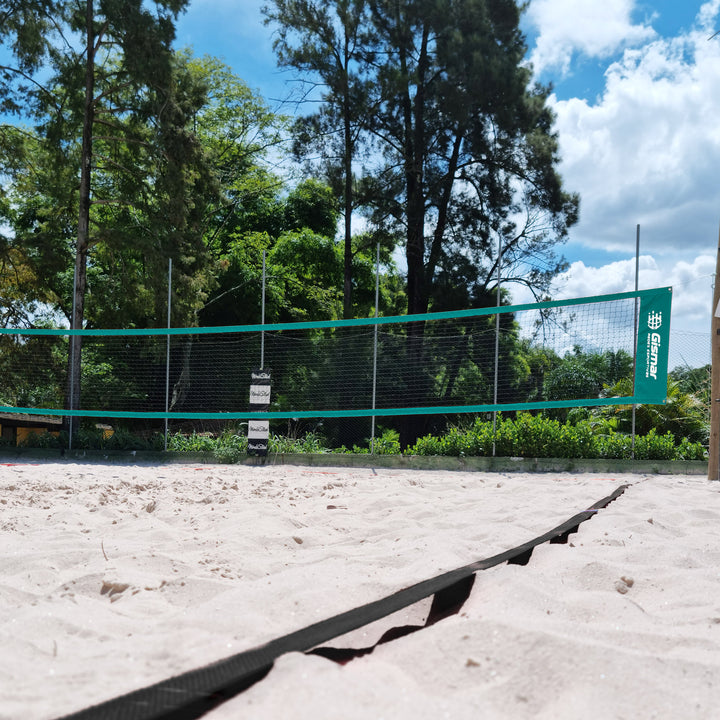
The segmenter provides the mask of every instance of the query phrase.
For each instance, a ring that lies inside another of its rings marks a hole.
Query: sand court
[[[265,679],[206,715],[210,718],[478,718],[575,718],[589,712],[595,717],[716,717],[720,696],[720,488],[699,476],[488,473],[285,466],[97,464],[62,462],[0,465],[0,718],[53,719],[248,649],[441,573],[517,546],[543,533],[627,483],[626,493],[580,526],[567,543],[536,547],[527,565],[503,565],[478,573],[469,597],[458,613],[341,666],[318,656],[290,653],[280,658]],[[430,599],[328,644],[361,648],[375,643],[388,628],[425,622]]]

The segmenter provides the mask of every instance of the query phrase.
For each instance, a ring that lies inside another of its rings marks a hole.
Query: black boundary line
[[[489,558],[483,559],[410,586],[381,599],[350,610],[214,663],[182,674],[63,717],[59,720],[195,720],[223,702],[247,689],[267,675],[278,657],[290,652],[308,652],[326,642],[398,611],[432,595],[436,596],[433,607],[439,602],[440,612],[430,615],[426,626],[452,613],[454,587],[470,589],[476,572],[505,563],[526,564],[535,547],[546,542],[564,542],[580,525],[620,496],[630,485],[624,483],[610,495],[594,503],[592,507],[575,515],[551,530],[523,544]]]

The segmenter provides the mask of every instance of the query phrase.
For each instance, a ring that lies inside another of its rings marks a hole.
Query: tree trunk
[[[424,259],[425,251],[425,211],[424,178],[425,142],[424,128],[425,74],[427,67],[427,47],[429,32],[426,24],[423,29],[422,40],[418,62],[416,92],[414,99],[410,97],[409,86],[405,89],[403,100],[405,170],[407,210],[408,221],[406,243],[408,315],[427,313],[429,298]],[[427,400],[429,386],[423,370],[424,340],[424,322],[412,322],[408,328],[407,349],[409,367],[414,376],[408,379],[408,384],[414,384],[423,400]],[[420,415],[412,415],[403,419],[400,429],[400,442],[403,449],[413,444],[421,434],[426,425],[427,418]],[[409,80],[405,54],[401,53],[401,63],[404,76]]]
[[[353,200],[352,165],[353,153],[352,130],[352,121],[349,92],[348,63],[347,59],[349,54],[347,32],[346,35],[346,68],[344,92],[344,172],[345,176],[344,207],[344,291],[343,295],[344,303],[344,319],[352,318],[352,222]]]
[[[94,118],[94,65],[95,45],[93,0],[86,0],[86,48],[85,93],[82,141],[78,220],[75,265],[73,305],[71,324],[71,329],[82,329],[84,316],[84,303],[87,280],[87,259],[89,244],[89,239],[92,150],[92,137]],[[81,370],[82,338],[78,336],[71,336],[68,379],[68,399],[66,403],[70,409],[79,409],[81,393]],[[73,432],[77,431],[78,423],[71,422]]]

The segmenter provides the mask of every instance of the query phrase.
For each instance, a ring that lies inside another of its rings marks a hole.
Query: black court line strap
[[[193,720],[246,689],[267,675],[277,658],[289,652],[307,652],[321,644],[380,619],[455,585],[478,572],[508,562],[525,563],[535,547],[546,542],[561,542],[581,524],[621,495],[629,485],[619,487],[611,494],[542,535],[521,545],[489,558],[483,559],[418,583],[378,600],[337,615],[220,661],[185,673],[66,716],[62,720]]]
[[[377,642],[372,645],[360,648],[351,647],[343,648],[323,646],[314,648],[306,653],[320,656],[343,665],[354,659],[370,654],[379,646],[417,632],[459,612],[469,597],[473,587],[476,576],[474,573],[446,587],[434,594],[432,604],[424,624],[398,626],[391,628],[384,633]]]

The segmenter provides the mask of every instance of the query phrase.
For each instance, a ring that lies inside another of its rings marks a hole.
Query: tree
[[[366,178],[364,207],[370,228],[404,240],[407,275],[407,313],[420,315],[437,306],[474,307],[486,302],[500,277],[505,287],[512,282],[525,284],[537,297],[547,293],[551,279],[566,266],[555,250],[577,218],[578,197],[565,191],[556,169],[559,159],[552,113],[546,104],[550,89],[531,84],[531,69],[524,64],[527,48],[519,28],[520,10],[514,0],[339,0],[322,4],[322,14],[313,3],[287,3],[287,12],[278,14],[281,61],[324,81],[343,78],[342,32],[348,11],[360,24],[352,26],[354,66],[364,94],[357,93],[365,109],[353,112],[359,138],[375,151],[376,164],[370,169],[373,178]],[[343,126],[337,111],[343,94],[326,94],[320,110],[339,134]],[[418,322],[407,335],[408,355],[422,358],[424,325]],[[319,41],[309,54],[308,40],[329,25],[333,42]],[[404,446],[414,439],[411,427],[401,437]],[[298,7],[313,11],[301,16],[290,11]]]
[[[514,0],[370,0],[375,56],[383,61],[376,66],[380,101],[371,129],[384,151],[386,162],[379,176],[388,190],[377,210],[384,223],[389,219],[405,229],[409,313],[424,313],[436,298],[437,276],[459,262],[469,262],[475,269],[474,286],[481,290],[492,287],[500,261],[505,281],[521,282],[537,293],[545,292],[552,277],[565,265],[554,256],[553,245],[562,241],[577,215],[577,197],[564,192],[556,167],[558,160],[557,140],[552,131],[553,115],[546,105],[549,89],[531,85],[531,70],[523,64],[527,49],[519,27],[520,12]]]
[[[344,256],[343,296],[344,318],[352,315],[353,263],[352,217],[356,207],[353,166],[359,159],[364,118],[368,111],[369,84],[366,76],[369,29],[366,0],[336,0],[335,4],[320,0],[273,0],[273,5],[262,8],[268,21],[277,24],[278,32],[274,45],[280,66],[291,67],[301,73],[302,82],[312,88],[322,86],[321,107],[318,112],[298,119],[296,126],[296,152],[302,156],[310,150],[319,153],[324,162],[326,175],[333,183],[342,199],[344,219]]]
[[[53,18],[58,16],[63,0],[24,0],[20,2],[7,3],[0,11],[0,45],[10,44],[10,56],[15,58],[16,65],[8,65],[0,64],[0,110],[4,114],[20,115],[27,111],[25,96],[31,90],[41,87],[33,77],[45,59],[49,50],[49,40],[52,36],[54,28]],[[9,126],[1,125],[3,131],[9,130]]]
[[[7,14],[2,39],[9,40],[18,65],[14,68],[3,67],[3,102],[34,120],[37,129],[23,140],[24,151],[11,179],[16,199],[8,214],[14,215],[16,245],[34,236],[33,264],[46,270],[48,263],[64,264],[70,251],[74,257],[74,286],[72,310],[66,305],[68,274],[55,266],[56,302],[69,315],[72,328],[82,328],[85,320],[89,253],[93,252],[92,272],[107,278],[101,269],[118,261],[122,248],[134,250],[135,257],[124,255],[120,274],[125,279],[140,270],[157,277],[156,259],[161,255],[187,259],[182,277],[189,280],[204,264],[196,209],[204,207],[200,198],[213,193],[211,178],[204,172],[202,152],[186,125],[202,94],[175,65],[170,46],[174,36],[174,20],[186,4],[186,0],[156,0],[150,4],[137,0],[120,3],[104,0],[79,2],[15,2]],[[75,342],[71,365],[72,407],[79,407],[81,342]],[[29,30],[23,24],[29,9],[35,14]],[[51,78],[43,84],[33,74],[40,70]],[[24,105],[18,103],[18,91],[27,93]],[[34,185],[43,188],[39,195],[27,191]]]
[[[187,52],[179,53],[179,60],[196,86],[203,88],[203,98],[192,111],[191,128],[202,147],[220,192],[215,203],[205,207],[202,230],[208,247],[213,255],[222,254],[227,248],[228,242],[234,241],[238,229],[277,234],[283,219],[277,215],[274,199],[282,185],[281,180],[267,169],[267,153],[284,141],[285,118],[272,112],[264,101],[247,86],[227,65],[212,57],[195,58]]]

